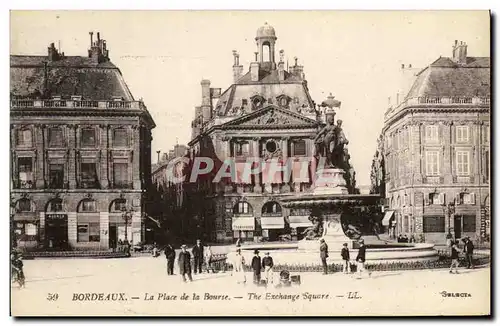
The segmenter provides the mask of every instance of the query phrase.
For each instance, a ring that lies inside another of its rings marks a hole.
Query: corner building
[[[145,193],[151,182],[151,130],[155,125],[143,101],[136,101],[127,87],[120,71],[109,59],[109,49],[98,33],[95,41],[91,32],[88,56],[66,56],[55,48],[53,43],[49,46],[47,56],[10,55],[11,89],[11,224],[16,245],[24,249],[69,250],[88,250],[107,249],[117,244],[118,240],[125,240],[125,229],[128,240],[138,244],[144,237],[143,204]],[[131,214],[127,226],[123,215],[124,209]]]
[[[448,232],[457,238],[468,236],[476,242],[489,241],[491,233],[490,224],[490,57],[468,57],[466,43],[455,41],[452,57],[440,57],[417,74],[413,84],[402,102],[386,111],[383,131],[386,180],[386,196],[390,212],[386,216],[392,219],[396,234],[414,234],[422,240],[439,244],[445,243]]]
[[[300,159],[314,157],[314,139],[320,126],[324,125],[325,114],[317,109],[309,93],[303,70],[296,58],[293,66],[285,68],[284,51],[280,51],[276,60],[276,34],[274,28],[266,24],[257,30],[256,41],[257,51],[247,73],[243,74],[243,67],[239,62],[239,54],[234,51],[233,84],[219,95],[216,89],[210,88],[210,80],[201,81],[202,95],[201,105],[195,109],[195,118],[192,123],[192,139],[189,144],[191,159],[198,157],[209,157],[215,160],[215,172],[205,178],[198,178],[198,183],[189,183],[184,186],[187,193],[185,204],[191,209],[192,220],[190,232],[211,241],[230,242],[240,237],[246,241],[257,241],[263,238],[272,241],[285,234],[297,239],[305,228],[312,224],[308,219],[309,212],[302,210],[290,210],[281,206],[281,198],[310,190],[315,169],[312,163],[307,168],[307,182],[299,181]],[[264,161],[274,159],[285,161],[289,158],[293,159],[292,173],[289,179],[281,171],[270,177],[261,172],[246,180],[241,178],[233,182],[212,182],[217,170],[226,159],[234,160],[237,176],[242,175],[247,157],[259,158]],[[331,97],[330,101],[341,103]],[[217,104],[213,103],[218,98]]]

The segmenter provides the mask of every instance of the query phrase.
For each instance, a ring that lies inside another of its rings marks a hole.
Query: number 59
[[[57,301],[58,299],[58,294],[56,293],[48,293],[47,298],[48,301]]]

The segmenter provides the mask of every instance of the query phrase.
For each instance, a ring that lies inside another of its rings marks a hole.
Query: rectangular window
[[[487,125],[485,127],[485,142],[488,143],[490,142],[490,127],[491,126]]]
[[[430,193],[429,196],[429,204],[432,205],[436,205],[440,203],[439,193]]]
[[[250,147],[248,142],[243,142],[239,143],[236,143],[236,156],[247,156],[251,153],[249,151]]]
[[[461,143],[465,143],[469,142],[469,127],[467,126],[456,126],[456,142]]]
[[[126,163],[114,163],[113,166],[113,176],[114,184],[115,188],[125,188],[127,187],[129,182],[128,179],[128,164]]]
[[[423,219],[423,231],[426,233],[441,233],[445,231],[445,217],[443,216],[425,216]]]
[[[113,132],[113,146],[116,147],[126,147],[128,146],[127,131],[128,130],[122,129],[115,129]]]
[[[426,174],[429,176],[438,176],[439,174],[439,152],[437,151],[427,151],[426,154]]]
[[[90,128],[86,128],[81,130],[81,147],[95,147],[96,145],[95,129]]]
[[[77,241],[80,242],[99,242],[100,240],[100,223],[98,222],[91,222],[83,224],[78,224],[77,229]]]
[[[293,155],[296,156],[302,156],[306,155],[306,145],[305,140],[297,140],[293,142]]]
[[[61,128],[50,128],[49,131],[48,135],[49,141],[49,147],[64,147],[63,144],[64,139],[63,134],[63,132]]]
[[[428,143],[437,143],[438,141],[438,126],[432,125],[425,127],[425,142]]]
[[[36,236],[37,234],[37,225],[32,223],[29,223],[25,224],[25,231],[24,231],[26,235],[31,236]]]
[[[463,216],[463,232],[476,232],[476,216],[472,215],[467,215]]]
[[[33,172],[33,165],[32,158],[30,157],[20,157],[22,158],[18,158],[18,178],[19,188],[24,189],[29,189],[33,188],[34,181]]]
[[[20,212],[30,212],[31,210],[31,201],[28,199],[24,198],[24,199],[19,200],[18,204],[18,208]]]
[[[470,164],[469,157],[469,151],[457,151],[456,154],[456,167],[457,171],[456,171],[458,176],[465,176],[469,175],[470,171],[469,172],[470,167],[469,162]]]
[[[17,131],[16,144],[17,146],[22,147],[31,147],[33,146],[32,141],[32,134],[31,130],[27,129],[22,129]]]
[[[117,199],[119,200],[115,200],[114,205],[114,210],[117,211],[122,211],[126,209],[126,200],[124,199]]]
[[[96,201],[92,200],[84,200],[81,204],[81,211],[84,212],[96,212]]]
[[[60,189],[64,188],[64,165],[62,164],[49,164],[49,188],[56,189]]]
[[[98,186],[98,179],[97,172],[96,163],[81,163],[80,168],[80,187],[83,188],[97,188]]]

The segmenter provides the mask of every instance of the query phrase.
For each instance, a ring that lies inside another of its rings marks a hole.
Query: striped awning
[[[255,229],[255,221],[254,217],[237,217],[232,219],[232,230],[235,231],[254,231]]]
[[[292,228],[305,227],[309,227],[313,225],[311,221],[309,220],[309,216],[305,215],[306,216],[289,216],[290,227]]]
[[[281,217],[261,217],[261,225],[262,229],[283,229],[284,227],[284,219],[281,215]]]
[[[382,221],[382,225],[385,226],[389,226],[391,218],[393,217],[394,213],[394,211],[393,210],[389,210],[387,211],[386,211]]]

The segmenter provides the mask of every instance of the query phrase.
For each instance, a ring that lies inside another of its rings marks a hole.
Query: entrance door
[[[117,229],[116,225],[110,225],[109,228],[109,248],[115,249],[117,246]]]
[[[454,219],[454,230],[455,238],[457,239],[461,238],[462,225],[461,220],[462,220],[461,216],[455,216]]]
[[[56,219],[47,221],[46,227],[46,231],[48,242],[48,247],[51,249],[67,249],[68,245],[68,224],[67,219]]]

